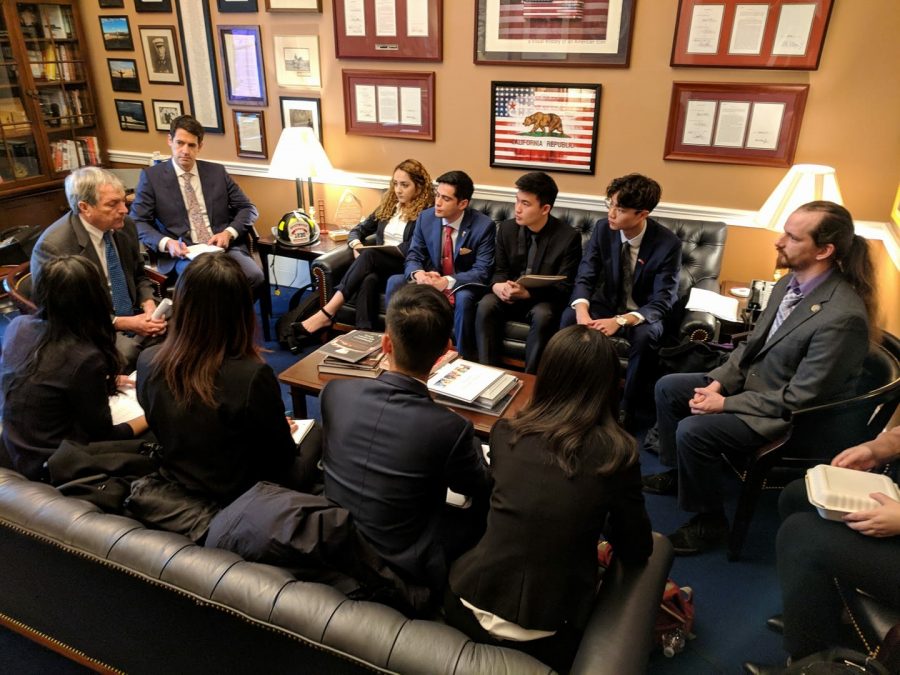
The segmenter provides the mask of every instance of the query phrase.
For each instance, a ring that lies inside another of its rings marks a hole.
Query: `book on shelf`
[[[24,109],[23,104],[20,98],[13,96],[12,97],[0,98],[0,124],[7,125],[21,123],[27,123],[28,119],[27,114]]]
[[[536,289],[548,287],[566,279],[565,275],[536,275],[532,274],[522,276],[515,282],[526,289]]]
[[[456,359],[442,367],[430,377],[427,384],[430,391],[434,394],[471,403],[484,393],[492,385],[505,375],[505,371],[462,359]]]
[[[354,330],[346,334],[337,337],[321,347],[317,351],[326,356],[330,356],[342,361],[351,362],[357,362],[381,348],[381,333],[358,330]]]
[[[68,30],[70,31],[67,35],[66,23],[64,22],[62,9],[59,5],[40,4],[41,23],[44,25],[44,34],[55,39],[65,39],[71,36],[71,26]]]

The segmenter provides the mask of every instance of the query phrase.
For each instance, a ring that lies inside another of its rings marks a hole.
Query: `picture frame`
[[[786,168],[792,166],[809,89],[809,85],[711,83],[673,82],[664,159],[754,165]]]
[[[176,5],[179,30],[183,49],[185,76],[188,91],[189,105],[193,115],[201,124],[206,132],[224,133],[221,98],[219,92],[218,69],[214,51],[214,42],[209,5],[205,2],[191,3],[183,2]]]
[[[491,118],[490,163],[492,167],[520,168],[558,172],[594,174],[600,105],[601,85],[578,83],[544,83],[492,81],[491,86]]]
[[[443,0],[391,0],[376,8],[374,3],[364,2],[335,2],[333,8],[336,57],[341,58],[374,59],[383,60],[442,61],[442,34]]]
[[[264,114],[263,110],[255,111],[245,111],[233,109],[233,117],[235,133],[235,141],[237,156],[261,159],[268,159],[267,143],[265,129]]]
[[[169,100],[151,99],[151,103],[156,130],[168,133],[170,129],[170,124],[173,119],[184,114],[183,102],[179,100]]]
[[[108,67],[112,89],[115,92],[141,93],[141,88],[137,70],[137,62],[133,59],[107,59]]]
[[[833,5],[833,0],[809,0],[800,3],[783,0],[766,0],[752,4],[736,0],[679,0],[676,26],[670,62],[672,66],[817,70]]]
[[[143,100],[136,100],[114,99],[119,126],[122,131],[149,132]]]
[[[147,72],[148,82],[163,84],[183,84],[181,64],[179,57],[180,51],[173,26],[139,26],[139,34]]]
[[[323,133],[321,121],[321,100],[317,98],[295,97],[280,97],[280,103],[283,128],[294,127],[310,127],[315,131],[321,144],[323,142]]]
[[[266,11],[271,12],[309,12],[322,13],[322,0],[266,0]]]
[[[136,12],[148,13],[152,12],[163,13],[171,13],[172,9],[171,0],[134,0],[135,8]]]
[[[352,134],[434,141],[435,97],[435,72],[376,71],[372,70],[343,70],[342,75],[346,133]]]
[[[98,0],[99,8],[104,9],[120,9],[124,8],[124,0]]]
[[[317,35],[298,35],[294,36],[277,35],[273,37],[277,84],[282,87],[321,87],[321,82],[319,52],[319,41]]]
[[[134,46],[128,16],[123,15],[105,16],[98,16],[101,29],[101,33],[106,51],[134,51]]]
[[[217,0],[217,5],[219,13],[254,13],[258,12],[258,4],[257,0]]]
[[[475,0],[475,46],[474,63],[479,64],[506,65],[531,65],[577,67],[628,67],[635,12],[635,0],[611,0],[601,3],[578,3],[547,9],[545,3],[538,0]],[[547,11],[554,12],[553,16],[547,18]]]
[[[219,26],[220,44],[224,66],[226,102],[231,105],[247,105],[263,107],[267,105],[267,96],[259,26]]]

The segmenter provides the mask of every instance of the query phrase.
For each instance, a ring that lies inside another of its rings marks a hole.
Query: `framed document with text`
[[[223,60],[225,67],[225,81],[226,101],[231,105],[248,105],[267,106],[267,99],[260,33],[259,26],[219,26],[219,31]]]
[[[442,10],[443,0],[334,0],[334,22],[336,54],[337,58],[351,58],[438,61],[442,61]]]
[[[705,83],[674,82],[673,86],[664,159],[789,167],[793,162],[809,87],[805,85]]]
[[[671,66],[694,66],[743,68],[816,70],[818,66],[834,0],[764,0],[751,3],[740,0],[679,0],[679,6],[671,60]]]
[[[342,70],[346,132],[354,134],[434,141],[434,128],[435,74],[431,72],[410,72],[355,70]]]

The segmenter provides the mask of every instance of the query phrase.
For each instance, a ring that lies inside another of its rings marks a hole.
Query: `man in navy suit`
[[[474,325],[477,303],[484,293],[493,270],[496,227],[490,217],[467,208],[475,188],[470,177],[462,171],[450,171],[437,178],[435,206],[422,212],[418,217],[409,249],[405,259],[404,275],[393,275],[387,282],[386,301],[390,301],[392,294],[406,281],[432,286],[446,295],[455,306],[454,331],[457,350],[464,359],[477,360]]]
[[[636,406],[651,384],[658,342],[663,332],[663,319],[676,302],[681,261],[681,242],[677,236],[648,217],[659,201],[662,190],[656,181],[638,174],[631,174],[613,180],[607,188],[608,218],[597,222],[579,266],[570,306],[563,314],[561,325],[584,324],[609,336],[620,335],[630,342],[622,405],[627,425],[631,423]]]
[[[473,545],[484,529],[484,509],[466,509],[466,515],[481,514],[481,523],[475,517],[468,532],[446,528],[445,501],[447,488],[473,497],[475,505],[485,506],[490,487],[488,470],[471,422],[431,400],[426,384],[432,365],[448,349],[452,323],[451,308],[446,297],[429,284],[403,286],[388,305],[382,348],[390,357],[390,368],[376,379],[345,379],[328,382],[320,395],[324,438],[323,461],[326,496],[350,512],[360,532],[392,566],[414,582],[438,591],[446,581],[448,562]]]
[[[167,142],[172,151],[172,159],[147,168],[141,173],[131,210],[142,243],[158,253],[158,268],[161,273],[175,275],[180,274],[188,263],[188,245],[203,243],[222,248],[238,262],[252,287],[259,288],[263,281],[262,271],[250,255],[246,245],[248,233],[258,217],[258,210],[219,164],[196,160],[202,146],[204,130],[201,124],[188,114],[172,120]]]

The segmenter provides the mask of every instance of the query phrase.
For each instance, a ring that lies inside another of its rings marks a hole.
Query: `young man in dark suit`
[[[187,259],[188,245],[203,243],[222,248],[237,261],[252,287],[257,288],[263,283],[262,271],[250,255],[246,245],[248,233],[259,216],[257,209],[220,164],[196,160],[203,143],[204,130],[201,124],[188,114],[172,120],[167,142],[172,152],[171,161],[162,162],[142,171],[136,190],[131,212],[141,240],[148,248],[158,252],[158,268],[161,273],[177,275],[191,262]]]
[[[656,181],[638,174],[631,174],[613,180],[607,188],[608,216],[596,224],[579,267],[569,308],[563,313],[561,327],[576,323],[586,325],[610,336],[623,336],[630,344],[622,403],[626,424],[630,426],[637,405],[644,394],[649,395],[656,359],[656,350],[663,331],[663,320],[676,302],[681,261],[681,241],[677,236],[648,217],[659,201],[662,190]]]
[[[493,269],[494,261],[496,226],[488,216],[469,209],[468,205],[474,191],[474,185],[470,177],[462,171],[450,171],[438,177],[434,208],[424,210],[418,217],[405,261],[404,274],[392,276],[387,282],[386,298],[388,302],[395,291],[407,281],[430,286],[445,294],[455,306],[454,321],[454,333],[457,350],[463,358],[473,360],[477,358],[474,326],[477,303],[484,293]]]
[[[698,514],[669,537],[677,554],[694,554],[717,546],[725,542],[728,526],[723,507],[720,461],[722,449],[746,454],[786,433],[790,427],[789,416],[792,411],[850,395],[868,349],[869,327],[876,317],[872,267],[865,240],[855,234],[852,217],[843,206],[822,201],[803,205],[789,217],[775,246],[778,253],[776,267],[792,270],[774,288],[767,305],[747,340],[736,348],[726,363],[709,373],[679,373],[665,376],[655,385],[661,462],[678,469],[644,478],[644,490],[655,494],[678,494],[681,509]]]
[[[447,563],[475,542],[481,531],[472,531],[468,537],[452,538],[442,526],[447,486],[484,504],[490,488],[488,472],[472,423],[431,400],[426,384],[432,364],[448,349],[453,316],[447,299],[430,284],[404,286],[395,293],[388,307],[382,349],[390,358],[390,368],[376,379],[347,379],[330,381],[321,392],[324,450],[325,495],[350,512],[360,532],[390,564],[410,580],[438,591],[446,581]]]
[[[501,353],[504,323],[509,320],[526,321],[530,326],[526,342],[525,373],[535,373],[545,346],[559,325],[559,318],[571,292],[575,275],[581,256],[581,239],[578,231],[564,224],[550,214],[558,192],[557,184],[544,172],[532,172],[522,176],[516,181],[517,193],[514,217],[499,224],[496,244],[494,273],[491,282],[491,291],[479,301],[476,317],[476,336],[479,362],[492,365],[501,365]],[[525,275],[564,276],[563,280],[544,287],[529,289],[517,283],[517,279]]]

